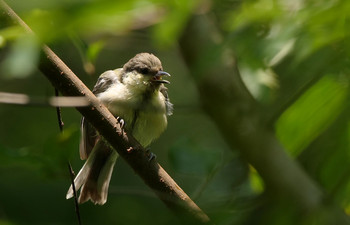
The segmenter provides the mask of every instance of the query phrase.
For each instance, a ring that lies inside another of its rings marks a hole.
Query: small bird
[[[164,71],[160,60],[152,54],[146,53],[140,53],[131,59],[121,68],[113,70],[109,70],[101,74],[93,90],[93,92],[97,97],[110,111],[115,117],[125,124],[124,128],[134,136],[142,146],[146,148],[156,139],[160,136],[167,126],[167,116],[171,116],[173,109],[173,105],[170,101],[167,92],[167,88],[163,85],[171,82],[161,79],[165,76],[170,76],[170,74]],[[83,118],[81,125],[80,158],[86,161],[82,168],[79,172],[74,181],[76,190],[81,189],[78,201],[80,204],[90,200],[95,204],[102,205],[106,203],[109,184],[114,166],[118,156],[117,152],[103,139],[87,120]],[[73,197],[73,189],[71,185],[66,196],[67,199]]]

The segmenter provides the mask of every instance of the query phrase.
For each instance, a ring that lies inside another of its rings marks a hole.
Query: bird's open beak
[[[172,76],[168,73],[164,71],[158,71],[160,72],[156,72],[158,73],[152,77],[152,81],[158,83],[163,83],[170,84],[170,82],[166,80],[163,80],[162,77],[165,76],[170,76],[168,77]]]

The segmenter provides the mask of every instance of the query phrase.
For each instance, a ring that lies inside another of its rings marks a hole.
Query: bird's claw
[[[149,148],[147,148],[146,151],[147,157],[148,155],[148,160],[149,162],[155,159],[156,159],[157,156],[149,150],[151,149]]]
[[[121,128],[123,129],[125,125],[125,123],[124,119],[120,118],[122,117],[117,116],[116,118],[118,122],[119,123]]]

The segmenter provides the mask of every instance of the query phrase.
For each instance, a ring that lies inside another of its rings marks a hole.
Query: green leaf
[[[250,185],[254,193],[259,194],[263,192],[265,188],[264,182],[260,176],[254,168],[250,166],[250,174],[249,178],[250,182]]]
[[[286,149],[294,156],[299,155],[303,150],[309,144],[330,125],[344,108],[347,92],[346,85],[332,76],[325,76],[300,97],[297,101],[286,110],[277,121],[276,126],[277,136]]]

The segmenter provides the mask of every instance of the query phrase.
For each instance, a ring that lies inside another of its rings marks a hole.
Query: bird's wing
[[[163,95],[165,98],[166,112],[168,116],[172,115],[173,113],[173,105],[170,101],[167,91],[168,90],[163,84],[160,89],[160,91]]]
[[[81,130],[80,149],[79,147],[80,153],[80,158],[83,160],[87,159],[91,152],[94,147],[100,138],[97,132],[93,126],[83,117],[81,123]],[[93,93],[98,96],[98,94],[105,91],[113,84],[117,82],[120,82],[122,77],[122,69],[118,69],[114,70],[111,70],[107,71],[100,75],[99,79],[98,80],[93,89]]]
[[[114,70],[109,70],[101,74],[99,78],[93,89],[93,93],[96,95],[107,90],[111,85],[116,83],[120,83],[122,79],[122,68]]]
[[[80,158],[83,160],[87,159],[96,143],[98,142],[99,137],[96,131],[90,123],[83,117],[81,121],[81,134],[79,150],[80,154]]]

